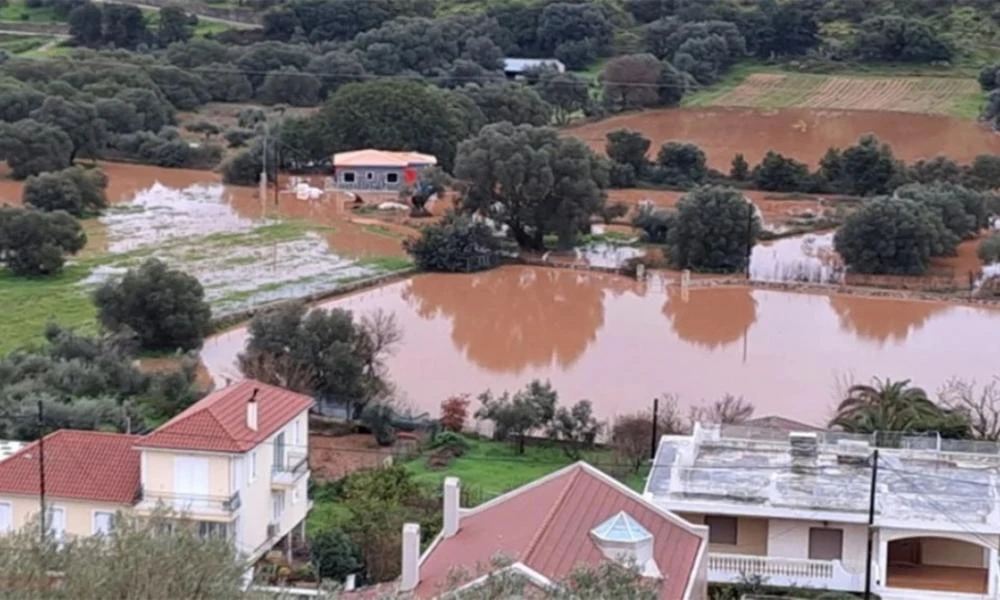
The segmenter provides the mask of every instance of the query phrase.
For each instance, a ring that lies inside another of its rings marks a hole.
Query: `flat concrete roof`
[[[792,513],[828,514],[831,520],[866,521],[868,512],[874,447],[865,436],[854,436],[837,432],[810,432],[816,439],[815,457],[793,457],[790,432],[742,427],[697,427],[691,436],[663,436],[645,489],[648,497],[666,508],[710,513],[774,515]],[[950,529],[961,529],[971,524],[1000,527],[997,480],[1000,469],[1000,445],[963,441],[950,442],[932,437],[900,438],[900,448],[880,448],[876,495],[877,523],[916,521]]]

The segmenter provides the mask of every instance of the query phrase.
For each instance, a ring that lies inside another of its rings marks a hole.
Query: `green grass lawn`
[[[484,501],[514,489],[575,462],[559,447],[532,445],[526,447],[524,455],[518,455],[515,445],[495,441],[470,439],[470,449],[462,456],[455,459],[444,469],[432,469],[427,466],[425,455],[404,463],[405,467],[413,473],[416,480],[436,489],[440,488],[446,476],[459,476],[463,488],[469,491],[472,497]],[[609,450],[597,450],[585,454],[582,459],[604,469],[613,463],[614,457]],[[629,474],[625,479],[625,483],[641,493],[645,480],[645,473],[641,472],[637,474]]]
[[[96,333],[96,311],[85,289],[79,283],[90,271],[90,267],[82,263],[67,266],[62,273],[54,277],[38,278],[28,278],[16,277],[5,271],[0,271],[0,307],[4,307],[5,318],[0,319],[0,355],[22,346],[44,342],[44,327],[50,320],[83,333]]]
[[[524,455],[519,455],[514,445],[490,440],[468,439],[470,448],[463,456],[455,459],[444,469],[430,469],[426,463],[427,450],[417,457],[401,464],[413,474],[416,481],[435,491],[439,491],[446,476],[460,477],[462,488],[470,495],[464,502],[481,503],[553,472],[574,462],[562,449],[554,446],[527,445]],[[307,519],[307,534],[345,525],[350,519],[349,510],[332,494],[329,486],[317,486],[311,493],[314,506]],[[613,456],[610,450],[596,450],[584,454],[583,459],[602,469],[612,464]],[[649,467],[645,466],[636,473],[629,472],[623,476],[624,483],[640,494],[643,490]]]
[[[0,21],[13,21],[22,22],[49,23],[60,22],[65,20],[56,15],[55,11],[51,6],[35,7],[26,7],[24,0],[9,0],[4,4],[0,5]]]

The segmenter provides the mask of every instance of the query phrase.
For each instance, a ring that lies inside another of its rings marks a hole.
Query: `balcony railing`
[[[863,566],[851,565],[849,569],[840,560],[820,560],[713,553],[708,554],[708,571],[709,581],[717,583],[736,582],[744,575],[762,575],[770,585],[811,587],[856,591],[860,590],[863,583]]]
[[[152,509],[159,506],[183,513],[216,513],[231,515],[241,508],[241,499],[238,491],[229,496],[198,495],[188,494],[179,494],[149,490],[142,488],[140,491],[143,508]]]
[[[274,463],[272,470],[272,481],[274,485],[281,486],[293,486],[298,479],[308,471],[309,464],[307,455],[292,454],[285,457],[283,461]]]

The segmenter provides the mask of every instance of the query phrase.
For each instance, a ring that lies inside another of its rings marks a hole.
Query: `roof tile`
[[[47,494],[57,498],[78,499],[124,504],[132,504],[136,497],[140,482],[140,453],[133,448],[141,436],[65,429],[47,435],[44,439],[44,464]],[[39,444],[37,440],[0,462],[0,493],[35,495],[40,493]]]
[[[144,448],[160,448],[239,453],[247,451],[267,439],[302,411],[311,407],[314,401],[308,396],[252,380],[242,380],[205,397],[142,439],[136,446]],[[258,425],[257,430],[251,430],[246,423],[247,402],[257,389]]]
[[[420,568],[420,583],[415,591],[418,597],[432,597],[445,591],[457,567],[475,576],[489,570],[491,559],[498,553],[519,562],[553,580],[563,580],[579,565],[595,566],[606,559],[590,536],[591,530],[621,512],[625,512],[653,536],[654,558],[663,575],[660,597],[672,600],[682,598],[689,581],[697,575],[694,570],[705,539],[690,527],[670,519],[641,497],[613,482],[585,463],[576,463],[548,479],[515,490],[461,516],[459,533],[450,538],[443,539],[424,555]]]

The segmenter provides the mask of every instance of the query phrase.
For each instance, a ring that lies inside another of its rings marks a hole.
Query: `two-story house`
[[[308,509],[308,412],[314,401],[310,397],[246,379],[208,395],[148,435],[142,436],[61,430],[31,444],[0,463],[0,531],[23,527],[39,510],[40,479],[44,468],[49,529],[60,535],[92,535],[113,527],[113,515],[121,509],[147,515],[161,506],[172,509],[185,519],[196,523],[201,534],[228,537],[250,561],[254,561],[299,527],[301,532]]]
[[[716,583],[735,582],[748,575],[761,575],[769,584],[858,592],[868,588],[885,600],[996,600],[1000,598],[998,552],[1000,533],[1000,444],[924,437],[898,437],[892,448],[876,447],[868,436],[826,431],[794,432],[739,426],[696,426],[690,436],[663,436],[646,485],[645,497],[656,505],[709,528],[708,580]]]

